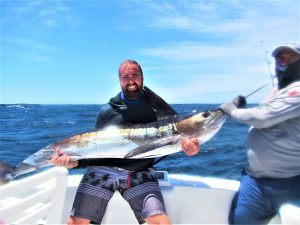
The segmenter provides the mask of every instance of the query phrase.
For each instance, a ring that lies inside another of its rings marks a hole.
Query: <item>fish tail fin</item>
[[[14,167],[7,163],[3,161],[0,161],[0,185],[8,182],[14,178],[15,177],[14,174],[15,167]]]

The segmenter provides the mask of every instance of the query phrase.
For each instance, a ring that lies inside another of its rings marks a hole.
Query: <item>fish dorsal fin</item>
[[[177,112],[167,103],[159,96],[146,86],[144,86],[144,90],[145,90],[149,98],[149,100],[153,108],[156,112],[158,119],[163,118],[169,116],[173,116],[177,114]]]

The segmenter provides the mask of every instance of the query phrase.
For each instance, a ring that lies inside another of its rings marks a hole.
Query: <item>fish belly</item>
[[[108,138],[104,140],[99,140],[96,142],[91,141],[83,147],[71,146],[63,150],[63,153],[70,156],[74,159],[75,158],[79,159],[94,158],[122,158],[130,151],[138,147],[140,145],[138,145],[134,142],[128,139],[122,138],[118,139],[114,138]]]

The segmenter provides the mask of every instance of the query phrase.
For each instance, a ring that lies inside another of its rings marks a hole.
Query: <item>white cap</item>
[[[299,45],[295,43],[290,43],[283,46],[280,46],[273,50],[272,55],[274,57],[276,57],[281,51],[287,49],[285,50],[290,50],[300,55],[300,45]]]

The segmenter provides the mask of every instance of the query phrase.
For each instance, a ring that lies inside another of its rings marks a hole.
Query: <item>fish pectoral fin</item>
[[[160,138],[154,141],[140,146],[132,150],[127,154],[123,157],[126,159],[132,158],[145,153],[151,151],[168,145],[172,145],[176,143],[181,140],[183,136],[181,135],[176,134],[171,136]]]

